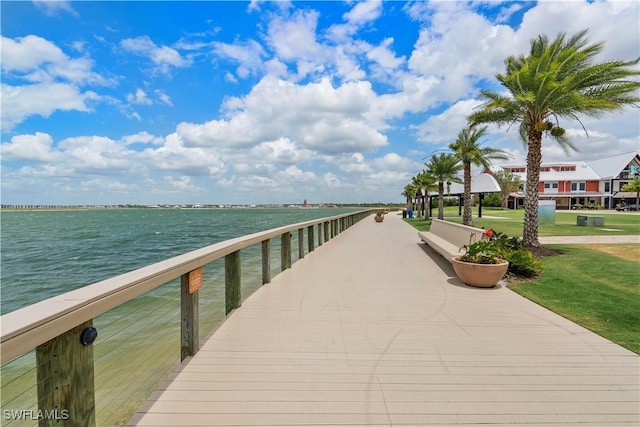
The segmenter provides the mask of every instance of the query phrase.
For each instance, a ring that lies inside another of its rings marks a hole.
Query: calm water
[[[199,248],[234,237],[285,225],[348,212],[355,209],[299,209],[295,208],[259,209],[101,209],[66,211],[41,211],[3,212],[0,217],[1,225],[1,295],[0,310],[3,314],[68,291]]]

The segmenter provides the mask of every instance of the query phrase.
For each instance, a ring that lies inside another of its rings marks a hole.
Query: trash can
[[[589,218],[585,215],[578,215],[577,218],[577,226],[587,226],[587,218]]]
[[[405,218],[407,218],[407,210],[405,207],[402,211],[402,216],[403,220]]]

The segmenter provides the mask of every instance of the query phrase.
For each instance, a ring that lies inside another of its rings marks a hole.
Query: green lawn
[[[542,258],[543,272],[537,280],[508,286],[514,291],[533,301],[618,344],[640,354],[640,248],[636,245],[592,244],[588,245],[544,245],[550,248],[562,250],[562,254]],[[599,211],[556,212],[556,225],[540,225],[539,236],[621,235],[640,234],[640,215],[633,213],[606,213]],[[521,236],[524,212],[486,208],[483,211],[483,218],[474,218],[474,225],[483,228],[491,228],[511,236]],[[576,226],[576,215],[600,215],[605,217],[605,226],[601,228]],[[447,220],[461,223],[457,208],[446,208],[445,215]],[[430,221],[413,219],[406,221],[419,230],[428,230]]]
[[[625,258],[580,245],[549,245],[549,247],[562,250],[564,254],[542,258],[544,273],[540,278],[534,281],[510,286],[509,288],[529,299],[596,333],[633,351],[640,354],[640,274],[638,268],[640,249],[635,245],[596,245],[626,255]]]
[[[539,236],[570,236],[593,235],[617,235],[640,234],[640,213],[613,213],[609,211],[584,211],[556,211],[555,225],[539,225]],[[492,228],[511,236],[521,236],[524,217],[524,210],[513,210],[494,208],[483,208],[483,218],[477,218],[477,207],[473,207],[473,220],[474,226],[481,228]],[[583,215],[604,216],[604,227],[592,227],[576,226],[577,215]],[[447,207],[445,211],[445,220],[462,223],[462,217],[458,216],[458,207]],[[406,220],[422,231],[427,231],[430,222],[417,219]],[[433,209],[434,217],[437,217],[437,209]]]

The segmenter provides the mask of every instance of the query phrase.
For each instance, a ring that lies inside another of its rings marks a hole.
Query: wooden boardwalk
[[[467,287],[456,278],[448,262],[420,242],[414,229],[392,214],[381,225],[365,219],[304,258],[246,300],[241,308],[236,310],[156,394],[130,421],[130,425],[150,426],[213,425],[250,426],[364,425],[373,426],[431,425],[610,426],[640,426],[640,357],[525,299],[506,288],[478,289]]]

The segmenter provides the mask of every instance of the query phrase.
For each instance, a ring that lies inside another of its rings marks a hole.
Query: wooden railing
[[[48,299],[1,316],[0,361],[3,365],[35,349],[36,355],[38,412],[63,415],[53,420],[40,420],[40,425],[56,424],[85,426],[96,425],[95,406],[93,342],[97,334],[93,326],[94,318],[139,296],[149,292],[177,278],[181,278],[181,361],[194,354],[199,350],[198,287],[202,280],[202,267],[218,259],[224,258],[225,282],[225,310],[227,314],[241,305],[241,250],[260,243],[262,250],[262,285],[271,282],[271,240],[279,237],[281,242],[281,271],[290,268],[292,263],[291,234],[297,231],[298,259],[305,257],[304,236],[306,229],[308,253],[314,250],[316,241],[321,245],[375,211],[364,210],[356,212],[289,225],[224,241],[172,258]]]

